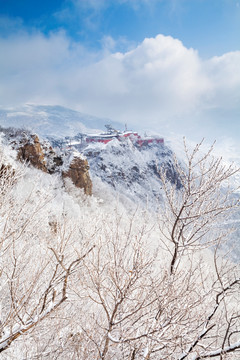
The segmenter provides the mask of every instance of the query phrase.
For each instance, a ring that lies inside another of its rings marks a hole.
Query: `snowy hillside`
[[[44,138],[48,137],[55,138],[64,138],[68,136],[73,137],[80,133],[88,134],[89,133],[98,133],[105,129],[105,125],[110,123],[115,128],[121,130],[123,129],[124,125],[116,122],[112,119],[101,118],[90,115],[84,114],[80,112],[60,106],[26,104],[20,107],[8,108],[4,108],[0,107],[0,127],[7,128],[7,127],[24,128],[36,133]],[[215,145],[215,154],[218,156],[223,156],[226,161],[229,162],[234,161],[235,163],[240,165],[240,152],[234,141],[228,138],[221,138]],[[149,131],[145,129],[150,134],[164,136],[165,138],[165,144],[175,152],[179,158],[183,158],[183,140],[182,136],[172,132],[167,132],[161,133],[161,129],[157,132]],[[188,139],[188,144],[193,147],[196,143]],[[206,149],[211,145],[207,142],[205,146]],[[201,141],[201,137],[197,140]]]
[[[221,203],[201,199],[201,193],[211,197],[215,178],[214,165],[209,171],[210,183],[208,177],[202,179],[200,192],[193,186],[193,195],[185,199],[186,208],[181,219],[181,197],[172,182],[176,183],[176,176],[172,170],[172,152],[161,144],[138,148],[128,140],[121,143],[114,140],[107,144],[91,144],[82,149],[89,161],[94,185],[98,187],[91,197],[86,195],[69,181],[65,181],[56,173],[48,173],[16,161],[16,152],[3,142],[1,146],[0,169],[0,217],[1,221],[0,232],[0,278],[1,294],[0,353],[3,360],[36,359],[50,360],[83,359],[90,360],[95,359],[108,360],[115,359],[154,360],[163,359],[189,360],[212,357],[212,354],[230,354],[225,360],[238,360],[240,343],[238,338],[239,316],[239,266],[221,257],[217,247],[216,253],[206,250],[206,243],[198,242],[198,238],[207,234],[208,246],[214,246],[223,234],[219,225],[221,219],[214,209]],[[138,203],[151,204],[159,198],[160,189],[157,166],[167,166],[170,191],[169,203],[161,201],[162,211],[157,218],[147,209],[139,208]],[[231,335],[226,346],[223,341],[229,331]],[[125,206],[127,198],[136,208]],[[117,194],[124,197],[119,202]],[[35,145],[39,147],[40,143],[35,140]]]
[[[95,132],[99,132],[99,129],[103,129],[105,124],[110,122],[108,119],[99,118],[89,115],[83,114],[79,112],[59,106],[35,105],[29,104],[18,108],[6,109],[0,108],[0,126],[5,127],[25,128],[44,137],[48,136],[58,138],[68,136],[73,136],[80,132],[82,133]],[[114,126],[118,126],[120,125],[111,121]]]
[[[2,119],[12,119],[11,125],[22,124],[27,116],[30,129],[36,119],[35,131],[39,128],[43,138],[26,131],[7,129],[1,138],[0,177],[0,286],[2,295],[0,301],[0,357],[5,360],[34,359],[52,360],[81,359],[91,360],[132,359],[136,360],[157,359],[194,360],[224,354],[226,360],[238,360],[239,338],[239,266],[228,257],[234,238],[229,246],[227,220],[236,226],[238,215],[233,218],[230,209],[237,206],[238,196],[221,188],[234,171],[222,168],[221,162],[210,162],[207,157],[189,158],[185,165],[175,162],[170,148],[156,140],[142,142],[140,137],[115,138],[107,143],[87,142],[87,138],[77,133],[93,130],[89,128],[90,120],[83,127],[78,113],[73,121],[74,114],[60,108],[45,109],[39,106],[34,115],[18,114],[7,116],[2,113]],[[88,193],[81,183],[80,174],[85,181],[90,181]],[[47,135],[55,135],[52,144],[42,139]],[[159,177],[159,169],[165,170],[165,176]]]
[[[127,209],[146,208],[154,215],[160,211],[164,202],[162,184],[159,171],[164,170],[168,181],[179,190],[182,185],[177,171],[173,153],[171,149],[167,146],[162,144],[151,144],[144,146],[140,146],[128,139],[124,141],[119,141],[116,139],[106,144],[97,143],[76,145],[88,160],[90,167],[90,171],[93,183],[93,191],[95,195],[101,197],[108,205],[112,202],[115,196]],[[229,219],[228,216],[222,217],[221,226],[224,229],[235,227],[236,231],[232,232],[227,243],[222,248],[231,252],[231,256],[234,261],[238,262],[240,258],[239,242],[240,222],[239,217],[240,213],[239,210],[233,213]],[[239,182],[239,172],[233,174],[230,180],[230,187],[237,189]],[[227,181],[222,183],[222,195],[229,191],[229,182]],[[180,162],[183,169],[185,166],[184,153],[182,149],[180,155]],[[235,200],[239,199],[239,192],[237,191],[232,195]],[[200,152],[203,156],[206,144]],[[229,166],[228,162],[223,163],[226,167]],[[236,167],[233,165],[233,172]],[[235,249],[232,253],[233,248]]]
[[[140,147],[128,140],[121,142],[114,140],[107,144],[92,144],[83,149],[83,153],[89,161],[91,174],[93,178],[93,182],[100,178],[103,183],[107,183],[124,202],[131,201],[136,205],[139,204],[144,207],[147,206],[152,209],[157,209],[161,198],[161,185],[159,173],[160,168],[164,167],[167,171],[170,180],[174,182],[178,181],[174,170],[172,154],[171,150],[163,145],[159,144],[154,144]]]

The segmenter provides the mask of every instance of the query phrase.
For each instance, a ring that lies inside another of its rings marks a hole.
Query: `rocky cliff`
[[[78,156],[75,156],[71,162],[67,171],[63,171],[62,174],[64,178],[66,177],[70,178],[75,186],[79,188],[83,188],[86,195],[92,195],[92,182],[89,173],[89,168],[88,161]]]
[[[167,147],[162,144],[151,144],[144,146],[139,146],[127,139],[121,142],[116,139],[107,144],[95,143],[90,144],[79,142],[79,147],[74,146],[63,139],[55,143],[53,148],[49,141],[45,141],[39,140],[38,136],[24,132],[20,132],[16,138],[16,136],[11,139],[12,145],[17,151],[19,160],[24,161],[41,170],[50,174],[59,173],[64,178],[70,178],[75,186],[84,190],[85,194],[92,195],[92,181],[89,174],[89,164],[91,169],[91,173],[95,181],[99,180],[112,188],[114,196],[120,196],[135,203],[149,204],[152,207],[159,206],[162,197],[161,184],[159,173],[160,168],[165,169],[168,179],[175,184],[179,188],[181,185],[175,171],[172,151]],[[84,155],[82,156],[79,151]]]
[[[167,178],[179,188],[181,185],[176,173],[174,163],[172,151],[168,147],[161,144],[152,144],[145,146],[138,146],[127,140],[121,143],[117,140],[113,140],[107,144],[93,143],[85,147],[82,151],[84,155],[88,160],[94,181],[100,178],[102,182],[109,185],[116,194],[116,195],[129,200],[136,204],[147,204],[153,208],[160,206],[162,197],[161,182],[159,172],[160,168],[165,169]]]
[[[20,161],[30,165],[46,173],[52,174],[59,173],[64,178],[69,177],[75,186],[84,190],[85,195],[92,195],[92,182],[89,173],[89,168],[88,161],[79,154],[75,152],[73,157],[71,151],[65,152],[58,150],[57,152],[53,149],[49,142],[45,140],[40,140],[36,134],[30,134],[29,132],[10,129],[5,129],[5,136],[12,146],[17,152],[17,159]]]
[[[17,156],[18,160],[23,161],[27,163],[29,163],[36,168],[41,170],[45,172],[48,172],[47,165],[45,158],[45,156],[42,145],[40,143],[39,139],[37,135],[30,135],[30,137],[24,136],[23,136],[18,144],[17,149],[18,153]]]

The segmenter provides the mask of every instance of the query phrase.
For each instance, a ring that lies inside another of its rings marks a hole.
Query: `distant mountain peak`
[[[121,127],[122,125],[105,118],[100,118],[90,115],[81,113],[81,112],[63,107],[58,105],[54,106],[50,105],[42,105],[27,104],[14,108],[0,108],[0,126],[7,128],[7,127],[22,128],[35,132],[43,137],[52,137],[59,138],[69,136],[73,136],[79,133],[92,133],[101,131],[106,123],[110,123],[116,127]]]

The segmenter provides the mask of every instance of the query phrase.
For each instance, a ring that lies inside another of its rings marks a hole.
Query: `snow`
[[[160,145],[154,145],[143,148],[135,147],[130,140],[120,143],[117,139],[113,141],[105,145],[100,143],[88,145],[84,151],[85,157],[89,159],[94,188],[94,196],[90,198],[85,198],[81,191],[68,184],[67,191],[62,188],[62,183],[58,176],[45,174],[35,169],[26,169],[23,177],[15,187],[13,197],[17,208],[29,198],[35,207],[36,201],[42,198],[48,203],[44,208],[44,212],[40,213],[36,229],[39,224],[43,225],[46,219],[58,219],[64,215],[64,220],[70,219],[71,223],[75,221],[83,233],[82,238],[92,239],[96,231],[99,221],[107,219],[110,225],[117,208],[119,212],[126,214],[126,220],[129,215],[129,208],[136,208],[138,204],[145,207],[147,202],[152,211],[157,204],[161,194],[159,178],[153,170],[153,166],[171,162],[172,154],[168,147],[164,147]],[[27,112],[22,111],[9,113],[7,119],[16,123],[16,118],[28,118],[31,125],[36,112],[46,129],[42,134],[46,133],[50,122],[55,121],[62,110],[58,108],[50,110],[45,107],[43,109],[30,106]],[[39,316],[35,315],[24,327],[16,323],[11,330],[7,329],[0,343],[0,348],[7,346],[8,340],[12,333],[22,331],[28,326],[39,321]],[[13,160],[16,154],[7,147],[4,147],[4,156],[12,165],[17,167],[21,166]],[[74,156],[81,155],[77,150],[73,150],[65,159],[63,167],[67,169]],[[148,240],[150,244],[160,240],[153,231]],[[107,335],[110,340],[116,344],[122,342],[110,332]],[[46,316],[53,309],[54,305],[51,301],[42,316]],[[34,245],[39,252],[43,251],[44,232],[40,244]],[[229,351],[240,346],[240,342],[236,342],[224,350]],[[65,133],[67,124],[65,128],[57,129],[53,136]],[[209,356],[219,355],[221,348],[208,353]],[[78,238],[74,238],[74,249],[79,249]],[[166,331],[168,322],[162,324],[163,330],[159,337]],[[148,225],[152,226],[154,222],[153,218],[149,217]],[[68,134],[75,133],[77,126],[71,128]],[[144,352],[144,358],[149,353],[146,345]],[[133,225],[136,229],[139,225],[137,220]],[[71,113],[69,113],[69,124],[71,124]],[[187,353],[182,353],[179,358],[184,357]],[[32,244],[37,241],[31,237]],[[57,113],[50,116],[51,111]],[[1,226],[0,233],[4,230]],[[101,241],[100,238],[93,241]],[[5,218],[1,217],[2,223]],[[62,241],[59,236],[58,242]],[[53,115],[57,117],[52,119]],[[191,360],[197,359],[193,357]]]
[[[143,355],[144,358],[146,358],[148,354],[149,350],[147,346],[144,350]]]
[[[93,179],[93,188],[95,188],[94,184],[97,178],[103,182],[109,184],[112,188],[120,197],[120,201],[128,202],[132,201],[136,207],[138,204],[143,207],[149,206],[155,209],[159,206],[159,201],[161,198],[161,185],[157,169],[162,164],[172,163],[172,155],[169,149],[159,144],[155,144],[147,146],[141,148],[135,145],[128,139],[121,142],[115,139],[105,145],[98,143],[89,144],[83,151],[89,163],[91,175]]]
[[[108,337],[112,342],[116,343],[120,343],[120,341],[112,336],[110,332],[108,332]]]
[[[10,109],[0,108],[0,125],[3,127],[12,127],[28,129],[33,132],[37,133],[41,136],[46,137],[61,138],[67,136],[74,136],[78,133],[100,133],[104,128],[104,124],[109,123],[109,119],[99,118],[59,106],[54,106],[27,104],[17,108],[8,108]],[[119,127],[119,124],[111,121],[114,126]]]
[[[221,354],[224,354],[233,351],[235,349],[240,348],[240,341],[238,341],[229,346],[224,347],[224,349],[220,348],[216,349],[218,350],[211,351],[198,355],[193,356],[191,359],[191,360],[195,360],[202,356],[204,356],[204,358],[218,356]]]
[[[25,325],[22,325],[16,324],[9,330],[4,329],[4,335],[0,340],[0,349],[2,349],[7,346],[12,337],[15,335],[23,332],[33,325],[40,321],[41,321],[41,319],[45,317],[53,310],[54,306],[52,302],[51,302],[48,307],[46,311],[40,316],[35,316],[34,319],[28,320]]]

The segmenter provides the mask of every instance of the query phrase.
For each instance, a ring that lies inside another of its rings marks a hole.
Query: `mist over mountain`
[[[115,128],[122,131],[128,124],[124,124],[117,122],[113,119],[98,117],[83,113],[61,106],[39,105],[27,104],[21,106],[8,108],[0,107],[0,126],[7,128],[11,127],[27,129],[38,134],[44,138],[49,137],[58,139],[68,136],[73,137],[79,133],[99,133],[105,130],[105,125],[110,124]],[[147,118],[143,128],[131,128],[131,130],[136,130],[143,134],[146,132],[150,135],[156,135],[164,136],[166,144],[180,157],[182,156],[183,142],[183,128],[181,133],[174,132],[174,128],[170,130],[166,131],[166,126],[159,130],[147,129]],[[226,161],[230,162],[234,161],[235,163],[240,164],[240,151],[235,140],[228,137],[219,137],[214,148],[216,156],[223,156]],[[201,141],[201,136],[197,137],[197,134],[194,132],[191,138],[191,129],[187,129],[187,142],[193,146],[197,141]],[[206,142],[205,148],[209,147],[212,143]]]
[[[68,136],[73,136],[80,132],[82,133],[93,132],[98,132],[104,129],[104,125],[110,122],[114,126],[119,127],[121,125],[106,118],[100,118],[69,109],[61,106],[39,105],[28,104],[20,107],[4,109],[5,108],[0,108],[0,125],[3,127],[8,127],[23,128],[35,132],[41,136],[46,137],[48,136],[58,138]]]

